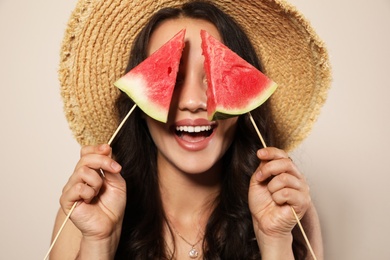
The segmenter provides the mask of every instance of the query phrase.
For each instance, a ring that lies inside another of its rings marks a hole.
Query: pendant
[[[193,246],[192,248],[189,252],[189,254],[190,258],[194,259],[198,257],[198,252]]]

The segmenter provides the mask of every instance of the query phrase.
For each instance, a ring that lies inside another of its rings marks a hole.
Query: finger
[[[283,205],[287,204],[293,207],[297,214],[302,216],[303,214],[309,206],[311,202],[311,197],[305,192],[301,192],[295,189],[288,188],[284,188],[284,189],[279,190],[271,195],[275,203],[279,205]]]
[[[65,214],[68,214],[69,211],[75,202],[80,201],[82,201],[86,203],[90,203],[96,195],[95,190],[91,187],[84,183],[77,183],[77,184],[73,186],[64,193],[62,195],[60,199],[60,204]]]
[[[97,195],[99,193],[100,189],[103,184],[103,180],[100,176],[96,171],[96,170],[90,168],[86,166],[82,166],[71,176],[68,182],[65,186],[63,190],[63,192],[65,192],[71,187],[78,183],[84,183],[91,187],[91,188],[95,190],[95,194]]]
[[[100,144],[102,145],[87,146],[83,146],[80,151],[80,156],[83,157],[84,155],[91,154],[98,154],[111,156],[112,150],[112,148],[107,144]]]
[[[106,155],[94,154],[85,154],[87,155],[83,155],[77,164],[75,170],[76,171],[81,167],[86,166],[92,169],[99,170],[101,169],[112,173],[119,173],[121,169],[121,166],[114,160],[110,157]]]
[[[272,160],[285,158],[289,158],[287,153],[283,150],[273,147],[266,147],[268,148],[263,148],[258,150],[257,153],[258,158],[263,161],[268,161]]]
[[[295,164],[288,158],[281,158],[279,159],[274,159],[270,161],[261,162],[261,163],[257,170],[258,171],[257,175],[259,176],[258,181],[262,181],[267,179],[272,176],[276,176],[283,173],[287,173],[292,175],[302,180],[303,176],[299,171]]]
[[[270,193],[272,194],[276,192],[285,188],[296,189],[294,190],[302,191],[306,191],[307,189],[305,183],[300,180],[294,176],[290,174],[285,173],[281,173],[273,178],[268,184],[267,186]]]
[[[86,183],[92,187],[96,187],[101,186],[100,168],[106,172],[112,173],[116,174],[120,172],[121,167],[116,161],[109,157],[104,155],[91,154],[87,154],[82,157],[77,164],[74,172],[63,189],[64,192],[77,183]],[[95,178],[97,179],[90,179]]]
[[[73,174],[68,181],[71,186],[76,182],[80,182],[86,175],[84,174],[87,172],[91,172],[98,173],[99,177],[101,169],[107,172],[114,173],[119,173],[122,167],[114,160],[108,156],[92,154],[89,154],[82,157],[79,161],[76,166]]]

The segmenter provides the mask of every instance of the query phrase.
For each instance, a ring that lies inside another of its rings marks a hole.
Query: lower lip
[[[211,134],[211,135],[200,141],[194,142],[189,142],[184,140],[175,134],[174,135],[177,142],[183,149],[190,151],[199,151],[204,149],[208,146],[212,139],[215,133],[215,128],[214,130]]]

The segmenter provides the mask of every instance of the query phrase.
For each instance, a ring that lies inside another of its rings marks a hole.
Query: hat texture
[[[135,37],[145,25],[151,15],[163,7],[174,7],[182,5],[187,0],[79,0],[69,20],[61,48],[59,76],[66,117],[77,141],[82,145],[107,143],[119,123],[113,106],[120,91],[112,84],[123,75],[129,59],[130,48]],[[305,18],[290,4],[281,0],[216,0],[210,1],[235,19],[248,35],[262,62],[265,74],[279,84],[278,88],[271,97],[271,112],[275,121],[275,136],[282,149],[290,150],[296,147],[310,132],[326,99],[331,80],[331,71],[326,47]]]

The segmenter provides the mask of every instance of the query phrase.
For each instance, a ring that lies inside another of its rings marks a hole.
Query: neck
[[[192,174],[184,173],[175,168],[168,167],[159,163],[158,172],[159,182],[162,202],[164,210],[168,219],[177,231],[189,240],[195,242],[198,234],[199,229],[203,232],[208,219],[214,207],[214,202],[220,191],[221,173],[220,167],[216,166],[206,172],[202,173]]]
[[[159,181],[162,201],[167,220],[167,227],[165,237],[168,246],[174,254],[174,259],[201,259],[203,254],[202,247],[206,225],[211,213],[214,208],[214,202],[220,191],[220,173],[211,172],[196,174],[187,174],[176,171],[166,170],[163,172],[159,172]]]

